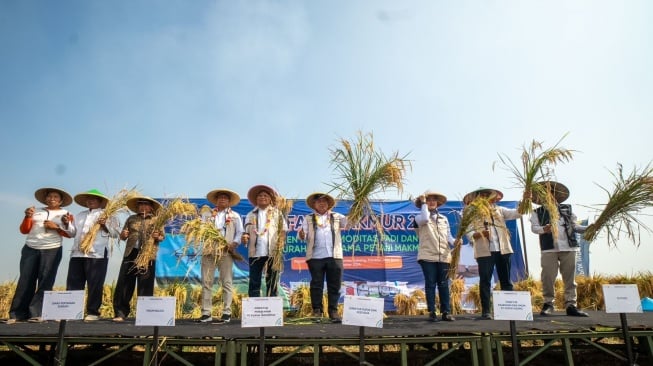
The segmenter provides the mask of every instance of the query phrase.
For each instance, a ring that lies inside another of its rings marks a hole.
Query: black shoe
[[[553,305],[545,303],[542,308],[540,315],[544,316],[548,316],[552,314],[553,310],[554,310]]]
[[[213,319],[211,315],[202,315],[200,318],[195,320],[195,322],[202,323],[210,323],[214,320]]]
[[[481,320],[492,320],[493,318],[491,314],[489,313],[484,313],[478,318]]]
[[[229,323],[231,318],[230,314],[222,314],[221,318],[216,320],[217,323]]]
[[[342,321],[343,320],[339,317],[337,312],[329,312],[329,317],[332,323],[341,323]]]
[[[446,313],[442,313],[442,320],[445,321],[455,321],[455,318],[450,315],[451,314]]]
[[[431,322],[438,322],[440,321],[436,314],[433,312],[434,313],[430,313],[429,316],[428,320]]]
[[[586,317],[590,316],[587,313],[579,310],[573,305],[571,305],[566,308],[566,314],[569,316]]]

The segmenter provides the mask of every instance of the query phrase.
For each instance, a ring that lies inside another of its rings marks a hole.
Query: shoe
[[[231,318],[230,314],[222,314],[221,318],[216,321],[219,323],[229,323]]]
[[[339,316],[337,312],[329,312],[329,317],[332,323],[341,323],[342,321],[342,320]]]
[[[122,316],[117,316],[112,319],[113,322],[124,322],[125,318]]]
[[[40,317],[32,317],[28,319],[28,322],[33,323],[41,323],[45,321]]]
[[[10,318],[6,320],[3,322],[6,324],[15,324],[17,321],[18,320],[14,318]]]
[[[195,322],[200,323],[209,323],[213,322],[213,319],[211,315],[202,315],[200,318],[195,320]]]
[[[451,314],[446,313],[442,313],[442,320],[445,321],[455,321],[455,318],[450,315]]]
[[[590,315],[588,313],[578,310],[575,305],[571,305],[566,308],[566,313],[568,316],[587,317]]]
[[[540,315],[544,316],[548,316],[552,314],[554,309],[553,306],[553,305],[545,303],[542,308]]]
[[[433,312],[429,314],[429,316],[428,320],[431,322],[438,322],[440,321],[435,312]]]
[[[315,310],[315,308],[312,312],[312,317],[321,318],[323,317],[323,313],[322,310]]]
[[[100,319],[101,318],[97,315],[89,314],[84,318],[84,321],[96,321]]]
[[[484,313],[478,318],[481,320],[492,320],[493,318],[491,314],[489,313]]]

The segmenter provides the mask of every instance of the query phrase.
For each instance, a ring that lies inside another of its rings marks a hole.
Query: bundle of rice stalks
[[[134,266],[139,272],[143,273],[147,272],[149,265],[156,257],[158,247],[151,235],[155,231],[163,232],[166,224],[173,219],[180,216],[194,217],[197,213],[195,205],[186,200],[180,198],[176,198],[171,200],[163,202],[161,208],[156,212],[146,233],[146,240],[134,262]]]
[[[242,299],[245,295],[240,293],[234,288],[233,295],[231,310],[232,311],[231,316],[237,318],[241,318],[242,310]]]
[[[475,223],[483,222],[484,223],[491,221],[493,209],[492,203],[490,202],[489,198],[478,195],[468,204],[467,204],[463,210],[462,216],[459,221],[458,230],[455,239],[454,247],[451,252],[452,259],[451,260],[448,275],[450,279],[455,279],[456,274],[459,262],[460,262],[460,254],[463,236],[472,231]]]
[[[312,307],[310,293],[310,289],[308,285],[300,285],[293,291],[289,299],[290,305],[297,309],[296,316],[301,318],[310,317],[312,314]]]
[[[224,255],[231,255],[235,261],[244,261],[244,257],[235,251],[230,251],[230,245],[222,234],[221,230],[218,229],[211,220],[206,220],[201,217],[197,217],[187,221],[180,227],[180,233],[185,236],[185,243],[182,249],[184,256],[191,248],[196,253],[206,256],[212,256],[216,264]]]
[[[279,195],[276,199],[277,219],[278,220],[277,224],[279,229],[274,253],[272,253],[272,269],[280,274],[283,270],[284,260],[283,255],[283,251],[285,247],[287,234],[285,230],[283,230],[287,218],[292,209],[294,202]]]
[[[542,143],[534,140],[531,143],[530,147],[523,146],[523,150],[521,156],[521,167],[517,166],[506,154],[499,154],[499,158],[501,162],[508,170],[512,172],[517,183],[526,192],[531,192],[535,189],[534,195],[538,194],[541,198],[550,193],[542,190],[537,190],[535,183],[548,180],[552,177],[553,172],[553,168],[557,163],[568,162],[573,159],[574,150],[557,147],[567,134],[565,134],[552,148],[544,149]],[[521,214],[527,214],[532,212],[532,199],[526,197],[519,203],[518,210]],[[549,212],[558,211],[553,209],[554,205]],[[547,200],[542,200],[542,202],[547,202]]]
[[[469,288],[467,295],[464,300],[466,302],[473,302],[475,306],[476,309],[481,309],[480,287],[477,283]]]
[[[609,196],[608,202],[594,223],[589,226],[584,234],[584,238],[589,242],[593,241],[604,228],[607,233],[608,246],[616,246],[621,233],[625,233],[626,237],[639,247],[640,241],[640,228],[644,228],[647,232],[651,232],[650,228],[636,217],[643,209],[653,207],[653,167],[650,163],[639,172],[636,167],[628,176],[624,176],[622,164],[618,164],[617,173],[611,173],[615,179],[614,188],[612,192],[600,186]]]
[[[0,317],[4,319],[9,318],[9,312],[12,300],[14,296],[17,283],[15,282],[5,282],[0,285]]]
[[[634,276],[634,283],[637,284],[640,296],[642,298],[646,297],[653,298],[653,273],[649,271],[650,272],[641,272]]]
[[[123,189],[116,193],[112,198],[108,200],[101,217],[105,219],[115,215],[125,208],[128,200],[139,195],[139,192],[134,188],[130,189]],[[88,254],[92,248],[96,237],[101,228],[100,224],[96,222],[82,239],[80,243],[80,249],[84,254]]]
[[[157,296],[172,297],[176,297],[175,318],[180,319],[184,317],[184,312],[185,306],[188,296],[188,290],[187,285],[181,282],[174,282],[164,287],[159,287],[157,292]]]
[[[455,279],[451,281],[450,289],[450,293],[451,311],[453,315],[465,313],[462,306],[463,301],[462,296],[466,290],[464,279]]]
[[[379,239],[383,239],[383,227],[379,218],[372,209],[370,201],[374,195],[392,188],[396,189],[400,195],[403,190],[406,171],[411,167],[410,161],[406,159],[408,155],[400,156],[397,151],[390,156],[385,156],[381,151],[375,150],[372,133],[364,134],[359,131],[357,141],[351,142],[345,139],[340,140],[341,147],[331,148],[331,164],[334,168],[337,178],[330,186],[338,192],[338,197],[353,200],[348,216],[348,227],[355,227],[368,215],[376,228]],[[383,248],[379,244],[379,249]]]
[[[579,308],[595,310],[602,310],[605,306],[602,286],[609,283],[610,280],[600,275],[595,275],[591,277],[576,277],[577,287],[577,305]]]

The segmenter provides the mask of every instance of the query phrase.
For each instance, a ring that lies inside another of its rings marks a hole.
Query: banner
[[[416,289],[424,289],[423,274],[417,260],[418,240],[414,226],[414,218],[419,212],[412,201],[379,201],[372,204],[373,210],[380,216],[385,233],[380,239],[369,219],[365,219],[356,227],[342,232],[344,274],[343,295],[384,297],[386,310],[394,309],[394,296],[399,293],[409,294]],[[157,282],[162,285],[173,282],[184,282],[199,285],[201,280],[200,255],[191,251],[184,253],[185,239],[179,233],[180,222],[166,227],[166,239],[160,244],[157,257],[156,272]],[[310,283],[310,275],[305,261],[306,244],[296,236],[306,216],[312,212],[303,199],[294,201],[293,208],[287,218],[289,230],[284,251],[284,269],[280,281],[280,295],[285,296],[284,307],[289,308],[288,298],[292,290],[298,286]],[[512,280],[517,281],[526,278],[523,253],[516,220],[507,222],[514,254],[512,258]],[[454,237],[456,233],[463,206],[461,201],[450,201],[439,207],[439,212],[447,216]],[[234,286],[239,293],[247,293],[249,267],[246,260],[234,263]],[[471,247],[465,237],[461,260],[462,265],[476,265]],[[253,208],[247,199],[231,208],[244,218]],[[332,211],[347,215],[352,201],[339,201]],[[190,199],[197,207],[212,206],[206,199]],[[513,209],[517,207],[517,202],[499,202],[501,206]],[[247,248],[241,245],[237,251],[247,259]]]

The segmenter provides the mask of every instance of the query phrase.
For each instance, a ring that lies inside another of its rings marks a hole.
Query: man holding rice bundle
[[[319,192],[310,194],[306,199],[306,203],[314,212],[307,215],[298,233],[299,239],[307,241],[306,250],[306,260],[311,275],[310,288],[311,303],[314,316],[323,317],[323,296],[325,279],[327,284],[328,315],[332,322],[341,322],[337,309],[343,277],[343,252],[341,234],[341,230],[345,229],[347,222],[346,216],[330,210],[335,206],[335,199],[328,194]]]
[[[287,223],[283,217],[281,212],[275,205],[277,194],[274,189],[266,185],[257,185],[249,189],[247,196],[249,201],[255,208],[246,216],[244,232],[241,242],[248,247],[249,265],[250,274],[248,291],[249,297],[261,297],[262,278],[264,270],[266,274],[266,296],[277,296],[280,273],[274,267],[275,254],[280,252],[277,247],[278,237],[287,231]]]
[[[496,205],[503,197],[503,192],[490,188],[480,188],[465,195],[463,201],[465,205],[474,204],[474,200],[484,200],[489,206],[489,216],[481,215],[472,222],[470,231],[466,234],[474,248],[474,255],[477,261],[479,270],[479,289],[481,300],[481,319],[486,320],[492,319],[490,308],[491,282],[495,266],[502,291],[513,291],[513,285],[510,277],[511,271],[511,259],[513,251],[510,239],[510,235],[505,221],[518,219],[521,215],[517,209],[510,209]]]
[[[77,231],[71,253],[66,283],[66,291],[83,290],[88,286],[85,321],[95,321],[99,319],[102,302],[103,289],[109,260],[109,253],[108,248],[110,240],[118,238],[120,233],[119,220],[115,216],[107,218],[104,210],[109,200],[106,196],[97,190],[93,189],[75,196],[74,201],[79,205],[88,209],[78,213],[75,225]],[[95,235],[90,249],[86,253],[81,247],[81,243],[87,235],[92,235],[91,230],[96,223],[100,225],[100,229]]]
[[[233,299],[233,266],[234,260],[231,254],[224,253],[218,258],[210,254],[203,254],[201,260],[202,296],[202,315],[197,321],[201,323],[208,323],[213,321],[212,312],[213,287],[215,275],[216,263],[219,271],[219,282],[222,288],[223,311],[219,323],[228,323],[231,319],[231,307]],[[209,219],[220,232],[228,244],[230,252],[234,251],[239,244],[243,233],[243,224],[240,215],[230,208],[240,203],[240,197],[236,192],[226,189],[217,189],[209,192],[206,198],[215,206]]]
[[[537,183],[547,189],[535,191],[550,192],[555,200],[559,215],[557,222],[551,222],[551,215],[547,208],[542,204],[546,199],[537,195],[532,196],[533,203],[542,205],[533,211],[530,219],[532,232],[539,235],[539,241],[541,252],[541,279],[543,291],[544,303],[540,315],[546,316],[551,315],[554,309],[553,303],[555,296],[554,284],[559,271],[564,285],[564,297],[566,314],[570,316],[588,317],[587,313],[577,309],[577,295],[575,278],[576,256],[579,250],[578,240],[575,233],[584,233],[588,226],[578,225],[576,217],[572,212],[571,205],[562,204],[569,196],[569,189],[561,183],[553,181],[546,181]],[[557,225],[557,235],[554,239],[552,225]]]
[[[437,287],[439,296],[441,319],[446,322],[455,320],[450,314],[451,310],[450,299],[449,278],[448,274],[452,258],[451,251],[454,241],[447,218],[438,212],[437,208],[447,202],[446,196],[433,190],[428,190],[415,201],[415,205],[420,209],[420,213],[415,217],[415,222],[419,244],[417,259],[421,267],[424,276],[426,301],[430,321],[435,322],[439,321],[435,309],[435,292]]]
[[[151,226],[154,216],[162,207],[160,203],[149,197],[140,196],[129,199],[126,204],[129,209],[136,213],[128,217],[120,234],[120,239],[126,241],[124,256],[120,267],[113,298],[114,317],[112,321],[123,322],[130,312],[130,302],[137,285],[137,296],[153,296],[155,279],[155,260],[150,261],[145,271],[141,270],[135,265],[138,254],[148,239],[152,238],[156,245],[165,239],[164,228],[155,228]]]

